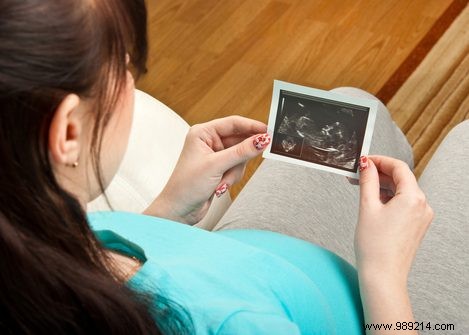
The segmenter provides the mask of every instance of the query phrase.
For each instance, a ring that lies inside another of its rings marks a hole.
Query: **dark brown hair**
[[[142,295],[132,291],[123,283],[116,280],[105,265],[105,253],[89,227],[84,210],[74,196],[59,186],[48,158],[48,133],[51,120],[58,105],[67,94],[74,93],[95,102],[93,108],[94,127],[90,151],[96,175],[103,190],[99,160],[102,135],[114,105],[125,83],[127,54],[136,73],[144,72],[147,53],[146,26],[146,10],[144,0],[0,0],[0,265],[0,333],[134,334],[184,333],[186,322],[185,313],[175,304],[159,295]]]

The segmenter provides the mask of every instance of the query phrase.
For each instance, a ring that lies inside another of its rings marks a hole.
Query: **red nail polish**
[[[361,156],[359,162],[359,170],[360,172],[366,169],[367,167],[368,169],[368,160],[366,156]]]
[[[257,150],[261,150],[265,148],[271,141],[271,140],[270,136],[266,133],[266,134],[259,135],[254,138],[253,143],[255,147]]]
[[[221,197],[228,189],[229,185],[225,183],[221,185],[216,189],[215,194],[217,197]]]

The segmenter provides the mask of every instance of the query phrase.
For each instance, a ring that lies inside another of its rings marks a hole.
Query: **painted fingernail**
[[[215,194],[217,197],[221,197],[228,189],[229,185],[225,183],[221,185],[216,189]]]
[[[266,133],[266,134],[259,135],[254,138],[253,143],[255,147],[257,150],[261,150],[265,148],[271,141],[271,140],[270,136]]]
[[[366,156],[361,156],[359,162],[359,170],[360,172],[366,169],[367,167],[368,169],[368,160]]]

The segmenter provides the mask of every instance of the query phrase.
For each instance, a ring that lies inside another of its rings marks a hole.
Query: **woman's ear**
[[[79,117],[76,113],[80,105],[80,98],[74,94],[68,94],[62,101],[57,108],[52,119],[49,131],[49,151],[53,162],[57,165],[73,165],[78,161],[80,150],[80,136],[82,132],[82,117]]]

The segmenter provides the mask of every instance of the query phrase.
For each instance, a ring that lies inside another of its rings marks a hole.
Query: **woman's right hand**
[[[358,271],[360,276],[368,279],[377,277],[381,281],[398,283],[406,286],[408,275],[418,248],[433,218],[433,212],[427,202],[424,194],[418,185],[414,175],[406,163],[393,158],[382,156],[370,156],[361,158],[359,220],[355,234],[355,251]],[[388,191],[388,196],[383,197],[383,189]]]
[[[371,335],[404,334],[417,335],[417,330],[406,325],[415,324],[409,296],[407,292],[407,278],[418,248],[433,217],[433,212],[409,167],[404,162],[384,156],[361,157],[360,164],[360,199],[359,220],[355,234],[355,249],[361,298],[363,307],[365,322],[371,328],[366,328],[366,333]],[[371,327],[374,325],[386,324],[391,326],[390,330]],[[406,327],[397,327],[405,323]]]

